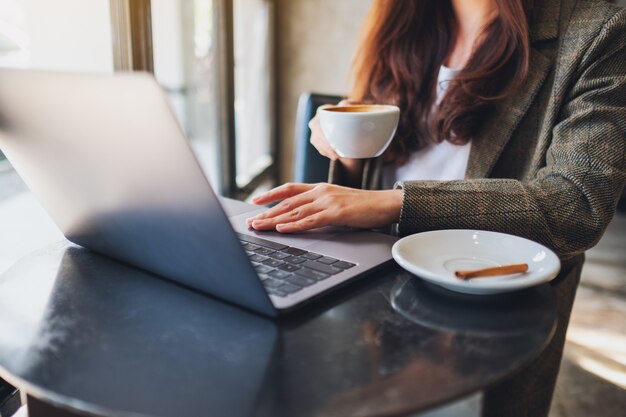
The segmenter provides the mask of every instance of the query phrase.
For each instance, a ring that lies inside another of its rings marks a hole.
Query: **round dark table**
[[[427,410],[485,389],[531,361],[546,346],[553,333],[556,321],[553,290],[547,285],[509,295],[483,297],[459,295],[428,286],[395,265],[388,266],[275,322],[63,242],[23,259],[0,278],[0,375],[36,399],[64,410],[101,416],[225,416],[232,417],[255,416],[289,417],[306,416],[394,416]]]

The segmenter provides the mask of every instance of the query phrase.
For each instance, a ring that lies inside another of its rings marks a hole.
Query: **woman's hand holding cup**
[[[382,154],[392,140],[398,124],[400,111],[396,106],[364,104],[349,100],[345,100],[334,106],[329,105],[320,107],[316,115],[309,124],[312,132],[311,143],[323,156],[335,161],[339,161],[343,167],[345,181],[352,186],[359,186],[364,159],[376,157]]]
[[[310,142],[318,151],[321,155],[333,160],[341,160],[343,163],[345,158],[342,159],[333,149],[330,145],[321,127],[319,112],[319,110],[335,106],[330,105],[324,105],[319,108],[317,113],[314,118],[310,121],[308,125],[311,130],[311,135]],[[342,100],[337,106],[345,106],[359,104],[352,100]]]
[[[333,160],[342,159],[364,159],[378,157],[387,149],[395,134],[400,116],[400,108],[390,105],[364,104],[355,104],[345,101],[336,106],[324,106],[319,109],[316,116],[310,124],[312,131],[311,143],[319,150],[321,154]]]

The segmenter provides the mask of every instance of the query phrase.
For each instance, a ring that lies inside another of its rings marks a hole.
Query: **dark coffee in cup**
[[[335,106],[322,108],[319,112],[321,127],[330,145],[340,157],[353,158],[359,159],[376,157],[382,154],[393,138],[398,124],[400,112],[399,107],[388,105],[362,105]]]
[[[328,107],[324,109],[332,112],[347,113],[358,113],[375,112],[379,112],[384,110],[386,108],[380,106],[372,105],[350,105],[346,106],[338,106]]]

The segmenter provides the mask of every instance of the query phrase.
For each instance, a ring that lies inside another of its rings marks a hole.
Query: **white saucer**
[[[560,262],[556,254],[549,249],[533,241],[512,235],[487,231],[469,230],[442,230],[421,233],[405,237],[394,244],[392,254],[397,263],[408,271],[427,281],[453,291],[471,294],[491,294],[514,291],[548,282],[558,275],[560,268]],[[476,278],[464,281],[455,277],[454,272],[458,270],[467,270],[522,263],[529,264],[529,272],[498,277]]]

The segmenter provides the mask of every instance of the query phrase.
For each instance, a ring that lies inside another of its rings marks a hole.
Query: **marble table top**
[[[270,320],[66,243],[59,243],[28,256],[0,276],[0,375],[32,396],[69,410],[85,411],[102,416],[275,416],[392,416],[427,410],[482,390],[530,362],[546,346],[553,333],[556,321],[553,290],[547,285],[512,294],[484,297],[455,294],[427,285],[394,265],[378,270],[292,314],[277,320]]]

